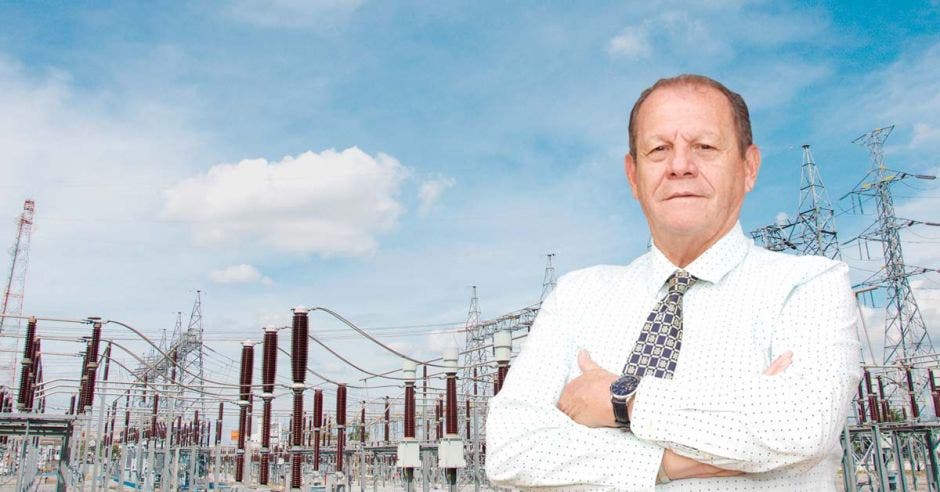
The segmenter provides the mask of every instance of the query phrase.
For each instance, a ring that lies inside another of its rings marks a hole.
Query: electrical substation
[[[197,290],[188,319],[180,312],[171,333],[145,333],[131,321],[79,315],[70,318],[23,311],[23,302],[36,204],[28,199],[18,220],[0,320],[0,367],[10,384],[0,389],[0,486],[19,491],[46,490],[336,490],[494,490],[485,475],[487,401],[497,394],[556,277],[552,254],[548,254],[538,302],[489,319],[483,316],[476,286],[472,288],[466,322],[455,331],[465,341],[428,360],[401,351],[375,330],[365,330],[332,309],[316,305],[291,307],[291,324],[258,327],[256,335],[223,349],[205,339],[202,293]],[[897,217],[893,189],[898,183],[936,178],[888,168],[883,145],[893,126],[872,131],[855,140],[872,156],[867,172],[854,188],[832,201],[808,145],[803,145],[797,213],[751,232],[755,240],[769,250],[879,263],[870,273],[854,271],[861,323],[858,327],[864,373],[842,434],[843,466],[838,478],[846,491],[940,491],[940,390],[936,379],[940,363],[910,281],[916,276],[937,273],[937,267],[905,264],[903,230],[938,226],[939,217]],[[400,361],[396,367],[383,367],[341,349],[318,329],[318,319],[341,324],[346,333]],[[837,233],[836,219],[851,213],[873,215],[872,224],[848,241]],[[362,376],[346,381],[324,375],[326,363],[351,367]],[[68,363],[69,377],[44,378],[43,365]],[[865,326],[865,310],[884,313],[884,326]],[[54,343],[72,350],[43,350]]]

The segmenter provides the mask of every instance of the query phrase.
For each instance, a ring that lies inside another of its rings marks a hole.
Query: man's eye
[[[699,144],[698,147],[702,150],[716,150],[716,147],[713,146],[708,144]]]

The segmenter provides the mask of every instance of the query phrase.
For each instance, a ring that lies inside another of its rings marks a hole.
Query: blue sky
[[[260,338],[262,324],[287,322],[294,304],[330,306],[365,327],[433,325],[387,340],[418,356],[434,356],[460,336],[425,332],[452,329],[466,317],[470,284],[479,286],[484,317],[493,317],[538,301],[546,253],[553,252],[559,273],[598,263],[625,263],[645,250],[649,233],[622,176],[627,112],[640,91],[660,77],[691,71],[711,75],[743,94],[751,107],[755,139],[763,150],[764,166],[741,220],[746,231],[771,222],[779,212],[796,212],[802,144],[809,143],[833,198],[848,192],[869,167],[865,150],[850,141],[881,125],[897,124],[886,148],[890,166],[936,174],[940,169],[940,6],[936,1],[792,3],[730,0],[717,2],[467,3],[331,0],[258,2],[246,1],[191,4],[163,2],[1,4],[0,16],[0,216],[8,217],[0,243],[13,244],[13,219],[28,196],[38,202],[24,309],[40,315],[78,317],[97,315],[129,322],[156,337],[173,326],[177,311],[188,312],[196,289],[203,290],[207,335],[215,349],[234,357],[241,338]],[[913,218],[937,221],[940,195],[935,181],[900,186],[899,211]],[[937,230],[918,229],[906,252],[911,263],[934,268],[940,265]],[[374,370],[396,368],[399,363],[365,344],[341,338],[336,347]],[[940,276],[931,272],[916,283],[926,317],[940,323]],[[322,372],[353,381],[361,375],[314,351]],[[858,233],[869,218],[844,215],[837,219],[843,239]],[[78,361],[63,357],[50,365],[51,372],[76,373]],[[314,317],[315,329],[340,329],[326,318]],[[47,330],[78,335],[77,329],[54,325]],[[857,261],[859,280],[871,265]]]

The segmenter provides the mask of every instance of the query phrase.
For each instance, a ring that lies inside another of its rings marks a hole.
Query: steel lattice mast
[[[803,144],[803,160],[801,170],[801,197],[797,216],[791,232],[790,242],[795,245],[801,254],[823,256],[833,259],[841,260],[841,256],[834,219],[834,213],[832,204],[810,150],[810,145]]]
[[[8,318],[3,315],[22,315],[25,287],[29,261],[29,253],[35,208],[35,202],[31,199],[25,199],[23,210],[17,221],[17,232],[14,244],[10,251],[12,257],[0,307],[0,334],[4,334],[5,330],[15,327],[17,334],[22,326],[20,318]],[[17,342],[14,337],[10,346],[3,344],[2,350],[9,351],[9,357],[4,357],[5,361],[2,367],[9,378],[8,383],[11,387],[15,385],[16,355]]]
[[[893,129],[894,125],[873,130],[852,141],[868,148],[872,163],[872,168],[863,180],[848,194],[855,197],[860,207],[866,199],[872,199],[876,206],[876,222],[858,237],[860,241],[881,243],[884,262],[884,268],[863,282],[859,286],[884,288],[886,292],[886,314],[884,350],[883,359],[886,364],[897,362],[906,363],[913,356],[933,353],[933,346],[909,282],[909,277],[926,272],[925,268],[912,267],[905,265],[899,231],[904,228],[924,222],[896,217],[891,185],[905,178],[934,179],[934,176],[916,175],[887,168],[885,164],[883,144]]]
[[[11,251],[12,260],[3,295],[3,301],[0,307],[0,334],[7,326],[8,321],[4,314],[22,315],[22,311],[26,277],[28,268],[29,250],[35,207],[34,200],[28,199],[24,203],[23,211],[17,221],[17,235]],[[17,319],[16,324],[20,325]]]

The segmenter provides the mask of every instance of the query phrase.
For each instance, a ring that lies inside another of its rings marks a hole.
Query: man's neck
[[[680,268],[685,268],[726,235],[736,225],[735,220],[717,232],[709,236],[695,235],[678,235],[674,233],[651,231],[655,245],[671,263]]]

